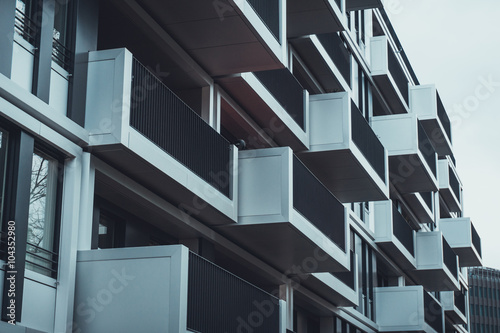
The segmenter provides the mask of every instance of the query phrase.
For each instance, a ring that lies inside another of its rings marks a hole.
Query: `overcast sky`
[[[464,216],[471,217],[482,240],[483,258],[484,266],[500,269],[500,159],[499,151],[500,131],[500,0],[385,0],[385,7],[406,53],[421,84],[435,83],[452,122],[454,152],[457,162],[457,171],[464,187]]]

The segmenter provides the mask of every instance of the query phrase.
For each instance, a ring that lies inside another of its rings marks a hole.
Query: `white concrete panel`
[[[437,118],[437,97],[435,85],[421,85],[410,87],[410,94],[409,99],[411,112],[415,114],[421,119]]]
[[[67,114],[68,100],[69,83],[68,78],[68,73],[62,68],[54,62],[52,62],[52,67],[50,81],[50,86],[49,105],[56,110],[56,112],[64,116]]]
[[[26,90],[30,92],[32,91],[33,77],[34,65],[34,61],[33,46],[15,34],[15,41],[13,47],[12,69],[11,74],[11,80]]]
[[[23,301],[22,316],[21,325],[46,332],[54,332],[54,321],[56,297],[56,288],[25,278],[24,282]]]
[[[416,249],[417,269],[443,269],[444,265],[443,260],[443,255],[442,232],[418,232],[416,235]]]
[[[333,93],[331,94],[326,94],[310,96],[310,138],[311,146],[330,144],[348,144],[349,140],[349,114],[348,110],[349,104],[349,97],[348,93]]]
[[[378,116],[372,118],[372,127],[374,131],[388,151],[389,156],[417,153],[418,149],[418,142],[417,119],[415,115],[411,114],[399,114],[397,115]]]
[[[379,36],[371,38],[370,55],[371,53],[371,67],[372,75],[379,75],[388,73],[388,58],[387,37],[385,36]]]

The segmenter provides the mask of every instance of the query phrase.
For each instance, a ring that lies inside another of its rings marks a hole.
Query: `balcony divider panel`
[[[456,258],[458,258],[444,237],[443,238],[443,258],[445,266],[447,267],[456,279],[458,279],[458,270]]]
[[[293,161],[293,207],[306,218],[346,253],[345,231],[346,233],[345,216],[344,206],[338,200],[311,172],[295,155]]]
[[[407,106],[409,102],[409,91],[408,84],[409,82],[397,58],[389,44],[387,45],[388,49],[388,67],[389,71],[401,93]]]
[[[429,167],[434,175],[437,176],[437,172],[436,167],[437,169],[436,155],[435,151],[423,127],[419,121],[418,123],[418,147]]]
[[[344,42],[340,36],[336,33],[327,33],[325,34],[318,34],[317,37],[334,63],[337,67],[349,86],[351,85],[351,55]]]
[[[449,118],[447,114],[439,94],[437,94],[437,114],[443,127],[450,142],[450,144],[452,139],[451,134],[451,123]]]
[[[465,294],[464,294],[460,291],[454,293],[455,301],[455,305],[457,308],[462,314],[466,316],[466,303],[465,305],[466,299]]]
[[[133,74],[130,121],[130,125],[144,135],[174,158],[191,170],[226,196],[230,196],[230,182],[219,182],[217,175],[224,174],[229,174],[230,158],[231,151],[229,142],[211,127],[134,57],[133,64]]]
[[[432,211],[432,193],[434,192],[420,192],[420,194],[425,203],[430,210]]]
[[[355,290],[355,271],[355,256],[353,251],[350,251],[350,264],[351,270],[347,272],[338,272],[330,273],[346,285],[353,290]]]
[[[414,257],[414,235],[413,230],[405,219],[398,210],[394,204],[392,207],[393,211],[393,233],[394,235],[410,253]]]
[[[280,38],[280,0],[246,0],[252,7],[276,39],[281,43]]]
[[[268,90],[285,110],[304,131],[305,127],[304,96],[304,90],[302,86],[288,69],[281,69],[266,71],[254,72],[254,74],[257,78]]]
[[[385,183],[385,168],[386,170],[385,160],[384,147],[368,123],[359,110],[355,103],[351,101],[351,111],[352,133],[352,139],[355,144],[374,169],[384,183]]]
[[[458,180],[452,168],[449,165],[449,178],[450,186],[455,195],[458,200],[460,200],[460,185]]]
[[[195,332],[211,333],[232,332],[237,332],[238,326],[242,324],[238,319],[246,321],[250,314],[258,311],[257,304],[266,309],[266,314],[263,318],[261,324],[254,332],[265,333],[275,333],[279,331],[280,322],[279,299],[247,282],[207,260],[191,252],[189,258],[187,320],[187,328]]]
[[[424,319],[427,324],[433,328],[436,332],[441,333],[443,332],[443,313],[441,305],[437,302],[424,290]]]
[[[471,229],[472,243],[474,247],[478,253],[480,257],[482,257],[481,248],[481,240],[473,224],[471,222]]]

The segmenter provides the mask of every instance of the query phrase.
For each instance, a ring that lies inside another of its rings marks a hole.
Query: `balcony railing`
[[[473,245],[480,257],[482,257],[481,242],[480,236],[478,234],[473,224],[471,222],[472,245],[473,243]]]
[[[187,328],[195,332],[213,333],[228,332],[237,332],[240,324],[238,318],[248,319],[251,314],[261,309],[255,305],[265,308],[267,312],[260,323],[258,332],[269,333],[279,332],[280,322],[279,300],[270,294],[256,287],[201,257],[191,252],[189,258]]]
[[[317,37],[334,63],[337,67],[345,80],[350,87],[351,81],[351,58],[349,50],[346,47],[344,42],[341,38],[338,33],[329,33],[327,34],[318,34]]]
[[[304,131],[305,127],[304,96],[304,89],[301,85],[287,68],[277,70],[254,72],[254,74],[257,78],[269,91],[276,99],[279,103],[294,120]]]
[[[432,192],[420,192],[420,194],[422,198],[427,206],[431,211],[433,210],[432,205]]]
[[[352,139],[354,143],[365,157],[380,177],[385,184],[385,160],[384,147],[374,132],[357,107],[353,101],[351,101],[351,110],[352,132]]]
[[[408,84],[409,82],[400,64],[391,48],[389,44],[387,44],[388,50],[387,55],[388,53],[388,68],[406,103],[408,106],[409,100],[409,91]]]
[[[443,260],[445,265],[453,275],[457,280],[458,278],[458,271],[457,260],[457,256],[448,243],[444,237],[443,238]]]
[[[443,333],[443,313],[441,305],[432,298],[428,293],[424,291],[424,319],[427,324],[432,327],[435,331],[439,333]]]
[[[247,0],[252,7],[262,20],[276,39],[280,42],[280,7],[280,0]]]
[[[457,199],[460,203],[461,200],[460,192],[460,184],[457,178],[453,169],[449,165],[449,178],[450,186]]]
[[[37,47],[35,44],[37,40],[37,36],[38,30],[37,25],[24,13],[20,10],[16,8],[15,19],[15,32],[18,34],[29,43],[34,46]]]
[[[334,276],[339,280],[352,289],[355,290],[355,278],[356,270],[355,259],[355,255],[353,251],[350,251],[350,267],[351,267],[350,271],[346,272],[340,272],[330,273]]]
[[[393,210],[393,233],[394,235],[410,253],[414,257],[414,239],[413,230],[405,219],[398,210],[394,204],[392,208]]]
[[[452,141],[451,134],[451,123],[448,116],[441,99],[438,93],[436,97],[437,99],[437,114],[450,142]]]
[[[460,312],[464,315],[467,316],[466,309],[466,297],[464,293],[460,291],[456,291],[458,292],[454,292],[455,301],[455,305]]]
[[[436,154],[434,149],[423,127],[419,121],[418,123],[418,138],[419,140],[418,145],[419,149],[428,165],[435,177],[437,176]]]
[[[345,252],[346,252],[345,233],[345,215],[344,207],[337,199],[307,168],[296,156],[294,156],[293,165],[293,206],[298,211]]]
[[[26,268],[42,274],[48,276],[55,278],[57,277],[58,263],[58,257],[59,257],[57,253],[43,248],[31,243],[27,243],[26,256]]]
[[[71,72],[72,68],[73,58],[73,54],[69,48],[68,48],[59,41],[55,39],[53,39],[52,61],[53,60],[54,61],[68,72]]]
[[[134,57],[132,68],[133,79],[132,86],[130,125],[200,177],[209,183],[226,196],[230,196],[230,183],[216,181],[216,174],[227,174],[229,165],[231,151],[229,142],[213,129],[144,66]]]

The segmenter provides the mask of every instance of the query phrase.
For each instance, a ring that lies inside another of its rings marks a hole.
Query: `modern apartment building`
[[[471,333],[479,333],[483,332],[488,333],[498,332],[500,329],[500,271],[495,269],[489,268],[476,267],[468,269],[468,275],[470,295],[469,300],[469,308],[470,320],[469,325]]]
[[[435,85],[420,85],[380,0],[1,0],[0,5],[0,214],[2,224],[0,285],[2,289],[1,332],[194,332],[213,333],[468,332],[468,285],[465,267],[482,265],[480,239],[470,219],[463,215],[462,188],[453,153],[451,125]]]

